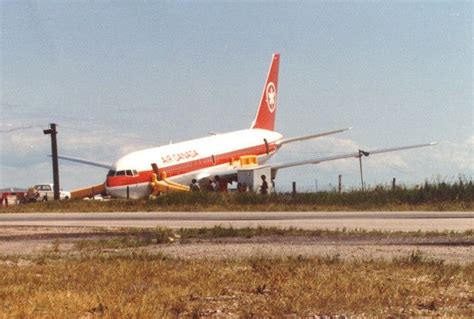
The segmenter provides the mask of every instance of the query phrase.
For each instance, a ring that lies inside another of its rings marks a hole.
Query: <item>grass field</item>
[[[334,316],[338,315],[375,317],[443,316],[454,318],[472,318],[474,314],[474,265],[449,265],[427,259],[417,251],[413,251],[410,255],[390,261],[375,260],[363,261],[342,261],[335,257],[319,258],[263,258],[257,257],[241,259],[209,260],[204,259],[184,260],[137,252],[124,255],[84,253],[79,255],[60,258],[51,253],[31,259],[0,259],[0,316],[4,318],[17,317],[35,318],[94,317],[114,318],[133,317],[192,317],[218,315],[249,317],[296,315],[302,316],[321,315]]]
[[[463,233],[445,232],[388,232],[341,229],[337,231],[266,228],[247,228],[239,229],[216,227],[196,229],[123,229],[112,237],[74,240],[71,251],[60,250],[65,243],[58,239],[40,255],[0,257],[0,318],[62,318],[69,317],[92,318],[153,317],[157,318],[235,316],[246,318],[272,316],[349,316],[377,318],[424,317],[474,318],[474,266],[473,262],[447,263],[429,258],[416,249],[406,256],[392,259],[346,260],[336,256],[318,257],[254,257],[206,259],[202,257],[189,259],[167,257],[160,252],[151,254],[145,251],[148,246],[178,241],[201,240],[238,237],[247,238],[262,236],[285,236],[377,238],[433,237],[442,236],[449,239],[472,238],[472,230]],[[416,188],[389,188],[379,187],[368,191],[332,192],[260,195],[251,193],[238,194],[188,193],[170,194],[151,200],[116,200],[105,202],[76,200],[23,205],[0,210],[6,212],[172,211],[324,211],[351,210],[442,210],[472,211],[474,207],[474,188],[471,181],[467,182],[461,180],[454,183],[428,183]]]
[[[434,211],[474,211],[474,186],[472,182],[461,179],[452,183],[425,183],[421,186],[412,188],[400,187],[393,188],[380,186],[366,191],[354,190],[340,193],[335,191],[311,193],[299,193],[295,194],[281,193],[264,196],[253,193],[241,193],[221,194],[201,192],[197,193],[172,193],[161,196],[155,199],[141,200],[115,200],[104,202],[95,201],[73,200],[58,202],[37,203],[25,205],[12,206],[1,210],[3,212],[71,212],[153,211],[338,211],[342,210],[357,211],[368,211],[372,210],[395,211],[425,210]]]

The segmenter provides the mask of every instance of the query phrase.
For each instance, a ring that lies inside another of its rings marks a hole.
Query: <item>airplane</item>
[[[209,136],[133,152],[121,157],[113,165],[64,155],[57,156],[62,159],[109,169],[105,183],[105,187],[107,194],[113,197],[138,199],[148,197],[152,191],[150,184],[154,174],[165,176],[168,181],[181,185],[189,185],[194,178],[199,181],[214,176],[224,177],[228,180],[236,180],[236,168],[235,161],[246,156],[255,156],[259,165],[266,163],[282,146],[294,142],[318,138],[350,130],[352,128],[346,128],[315,134],[290,138],[286,138],[275,130],[275,117],[277,109],[278,95],[278,79],[280,56],[274,52],[255,118],[249,129],[240,130],[223,134],[213,133]],[[269,164],[273,180],[278,170],[303,165],[314,164],[346,158],[358,157],[435,145],[437,143],[428,143],[375,150],[366,152],[361,151],[338,155],[277,164]]]

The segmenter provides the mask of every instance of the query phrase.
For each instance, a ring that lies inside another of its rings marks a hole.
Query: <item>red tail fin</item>
[[[275,116],[277,105],[278,79],[279,63],[279,59],[280,55],[277,53],[273,54],[273,55],[267,79],[263,90],[261,99],[259,107],[257,111],[256,117],[251,127],[253,129],[257,128],[269,130],[274,130]]]

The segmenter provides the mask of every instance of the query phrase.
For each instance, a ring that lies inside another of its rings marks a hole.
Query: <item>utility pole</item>
[[[59,200],[60,198],[59,192],[60,188],[59,181],[59,169],[58,162],[57,139],[56,137],[57,133],[56,126],[55,122],[50,124],[50,129],[43,130],[44,135],[51,135],[52,160],[53,173],[54,193],[54,200]]]
[[[362,156],[369,156],[369,152],[364,151],[359,149],[359,157],[358,155],[360,168],[361,186],[362,190],[364,190],[363,172],[362,165]]]

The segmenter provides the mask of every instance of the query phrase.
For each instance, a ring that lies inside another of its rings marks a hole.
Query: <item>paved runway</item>
[[[136,212],[132,213],[122,212],[112,213],[34,213],[0,214],[0,226],[73,226],[96,227],[150,227],[189,228],[221,226],[238,228],[245,227],[269,227],[273,226],[285,228],[292,227],[307,229],[350,229],[416,231],[441,231],[445,230],[460,231],[474,229],[474,212]]]

